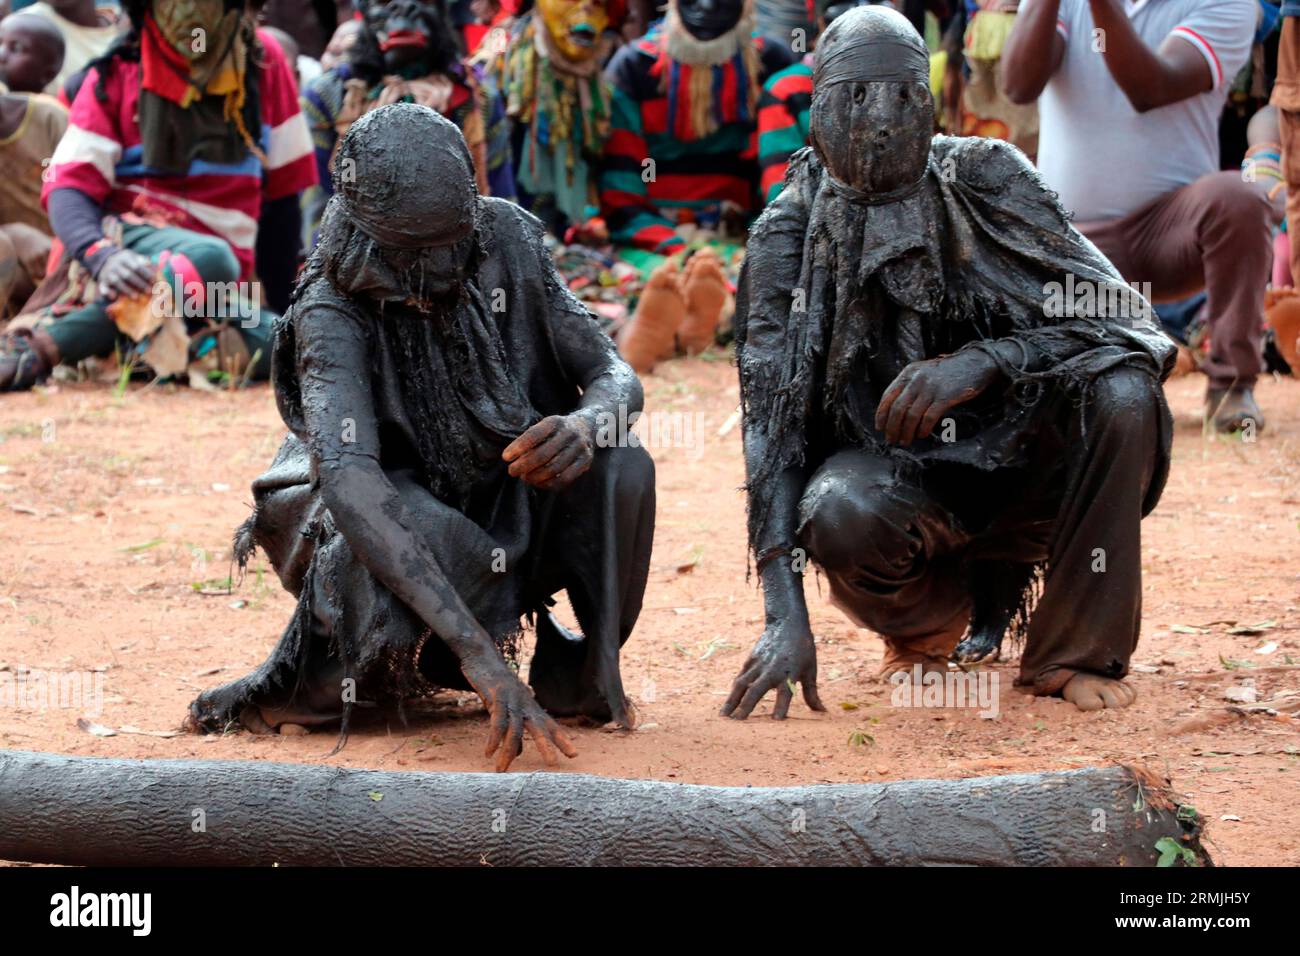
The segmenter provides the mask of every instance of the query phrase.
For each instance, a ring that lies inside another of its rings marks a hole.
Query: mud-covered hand
[[[100,295],[112,299],[150,293],[155,280],[156,267],[150,259],[129,249],[119,249],[105,259],[96,276]]]
[[[590,468],[595,451],[595,428],[587,416],[577,413],[563,416],[549,416],[531,427],[504,449],[502,456],[509,464],[509,474],[544,490],[557,491],[567,487]]]
[[[795,682],[802,683],[804,701],[811,710],[825,711],[816,687],[817,670],[816,653],[811,628],[805,616],[795,616],[769,623],[733,684],[731,692],[721,711],[722,715],[744,720],[766,693],[774,688],[778,691],[772,715],[773,719],[785,719],[792,699]]]
[[[978,349],[968,349],[946,356],[914,362],[905,367],[885,391],[876,411],[875,424],[888,442],[908,446],[915,440],[927,438],[939,422],[951,409],[978,396],[995,381],[999,373],[999,367],[986,353]]]
[[[531,692],[508,667],[466,668],[464,673],[489,712],[490,732],[485,752],[486,757],[495,756],[495,770],[505,772],[514,759],[522,753],[525,731],[530,735],[547,765],[555,765],[558,761],[556,750],[571,758],[578,756],[576,748],[556,722],[541,708]]]

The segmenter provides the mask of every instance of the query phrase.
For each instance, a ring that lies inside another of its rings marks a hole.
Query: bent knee
[[[192,262],[203,282],[233,282],[239,278],[241,271],[239,262],[229,244],[215,237],[195,236],[185,242],[182,248],[176,250],[176,253],[184,256]]]
[[[1271,252],[1274,213],[1265,193],[1257,184],[1244,180],[1240,175],[1230,172],[1209,175],[1197,184],[1207,212],[1224,232],[1248,241],[1263,238],[1267,243]]]
[[[1119,366],[1100,375],[1092,384],[1089,397],[1091,406],[1097,411],[1104,413],[1109,420],[1124,417],[1135,418],[1154,414],[1158,404],[1159,386],[1154,376],[1140,369],[1128,366]]]
[[[914,526],[914,517],[904,505],[876,487],[844,488],[829,475],[814,479],[800,503],[799,539],[815,562],[831,572],[866,567],[882,576],[905,571],[913,566],[924,545],[923,539]]]
[[[653,458],[645,448],[639,445],[628,445],[596,449],[589,473],[609,475],[613,479],[619,496],[640,496],[653,490],[655,482],[655,466]]]

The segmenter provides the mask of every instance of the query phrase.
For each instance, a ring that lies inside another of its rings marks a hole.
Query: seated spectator
[[[136,0],[127,4],[132,27],[124,42],[92,65],[72,107],[69,129],[56,150],[44,192],[45,205],[64,252],[60,273],[48,277],[0,343],[0,390],[29,388],[48,376],[55,364],[111,355],[123,346],[161,374],[174,374],[189,367],[188,336],[199,336],[196,346],[238,350],[251,378],[269,367],[270,319],[246,301],[231,303],[229,287],[252,277],[256,246],[266,239],[298,234],[298,193],[316,180],[309,135],[294,97],[289,69],[276,43],[254,34],[251,3],[227,0],[214,11],[157,0]],[[195,51],[190,39],[194,28],[204,29],[210,41],[204,51]],[[158,310],[155,296],[165,297],[173,308]],[[229,328],[237,310],[239,329]]]
[[[1279,128],[1278,139],[1282,156],[1281,167],[1286,185],[1286,231],[1288,240],[1300,230],[1300,2],[1289,0],[1281,5],[1283,19],[1277,53],[1277,72],[1270,99]],[[1288,243],[1288,281],[1282,284],[1293,286],[1300,282],[1300,239]]]
[[[264,26],[260,28],[260,33],[271,38],[281,50],[293,76],[295,92],[300,89],[300,77],[298,69],[298,64],[300,55],[298,43],[290,34],[278,28]]]
[[[1127,281],[1148,284],[1152,299],[1170,302],[1206,290],[1210,348],[1202,369],[1207,373],[1206,413],[1218,431],[1263,430],[1264,420],[1252,392],[1262,365],[1262,317],[1272,255],[1272,209],[1267,195],[1235,170],[1220,171],[1218,128],[1229,84],[1247,60],[1255,32],[1256,0],[1167,0],[1126,4],[1112,0],[1039,0],[1020,9],[1003,53],[1005,91],[1015,103],[1040,102],[1039,168],[1081,230],[1111,260]]]
[[[1252,116],[1246,126],[1247,148],[1241,166],[1243,179],[1255,185],[1268,199],[1273,212],[1274,236],[1274,251],[1271,284],[1276,287],[1291,286],[1288,236],[1284,228],[1275,228],[1284,225],[1287,199],[1287,186],[1282,167],[1281,131],[1279,124],[1279,112],[1276,107],[1265,105]]]
[[[61,71],[65,56],[65,46],[62,34],[47,18],[24,12],[6,15],[0,22],[0,77],[11,93],[40,93],[46,91]]]
[[[67,111],[53,99],[40,93],[60,68],[63,56],[62,36],[43,18],[14,14],[0,22],[0,80],[9,90],[0,94],[0,168],[6,173],[0,180],[0,319],[7,319],[26,301],[43,277],[51,246],[49,221],[41,204],[42,176],[67,125]]]
[[[503,100],[483,71],[462,61],[454,28],[440,3],[388,3],[379,0],[365,4],[363,25],[345,61],[312,81],[302,92],[302,105],[312,133],[320,184],[307,199],[311,233],[314,237],[326,202],[333,192],[331,172],[336,146],[353,122],[374,108],[398,102],[412,102],[433,108],[460,127],[474,159],[480,194],[512,199],[515,195],[508,126]]]
[[[667,255],[683,250],[686,243],[675,227],[690,223],[716,228],[727,219],[745,221],[760,208],[756,117],[762,82],[794,61],[790,48],[755,35],[752,0],[670,0],[666,19],[645,37],[619,49],[605,70],[613,89],[611,129],[600,179],[601,203],[614,243]]]
[[[103,55],[120,34],[119,15],[110,7],[98,7],[94,0],[51,0],[29,4],[22,12],[45,17],[57,27],[64,37],[65,55],[62,67],[44,91],[57,96],[65,81],[75,73],[83,69],[93,60]]]
[[[345,62],[348,54],[357,41],[363,26],[363,21],[354,18],[342,22],[334,32],[319,60],[322,72],[331,70]]]

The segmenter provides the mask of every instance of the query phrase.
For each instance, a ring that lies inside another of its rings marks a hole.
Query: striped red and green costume
[[[605,71],[612,87],[611,124],[599,186],[601,205],[614,243],[669,255],[685,245],[674,229],[679,222],[692,221],[711,226],[717,222],[724,201],[752,214],[759,208],[757,125],[743,82],[743,66],[733,61],[715,69],[713,108],[719,124],[716,131],[700,138],[692,135],[686,81],[674,82],[666,74],[675,66],[663,51],[660,25],[644,37],[618,50]],[[784,47],[755,36],[762,62],[761,80],[791,64],[792,55]],[[679,64],[678,71],[693,69]]]
[[[800,62],[773,75],[764,85],[759,105],[758,126],[758,158],[761,171],[760,189],[765,203],[773,201],[780,192],[790,157],[808,143],[813,69],[806,63]]]

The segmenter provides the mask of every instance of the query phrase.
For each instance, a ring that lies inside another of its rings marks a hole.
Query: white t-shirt
[[[33,13],[53,21],[63,35],[65,46],[65,54],[62,67],[57,77],[46,87],[45,92],[51,95],[57,95],[65,81],[107,50],[122,28],[117,25],[90,27],[78,25],[59,15],[47,2],[36,2],[22,9],[21,13]],[[99,11],[106,19],[114,16],[110,7]]]
[[[1088,0],[1061,0],[1057,28],[1066,41],[1064,58],[1039,99],[1040,124],[1038,166],[1047,183],[1060,194],[1063,205],[1081,222],[1115,219],[1134,212],[1152,200],[1219,169],[1219,122],[1229,87],[1250,55],[1257,17],[1257,0],[1129,0],[1125,6],[1131,22],[1147,46],[1156,51],[1170,34],[1192,44],[1205,59],[1214,77],[1212,90],[1139,115],[1112,76],[1101,52]]]

